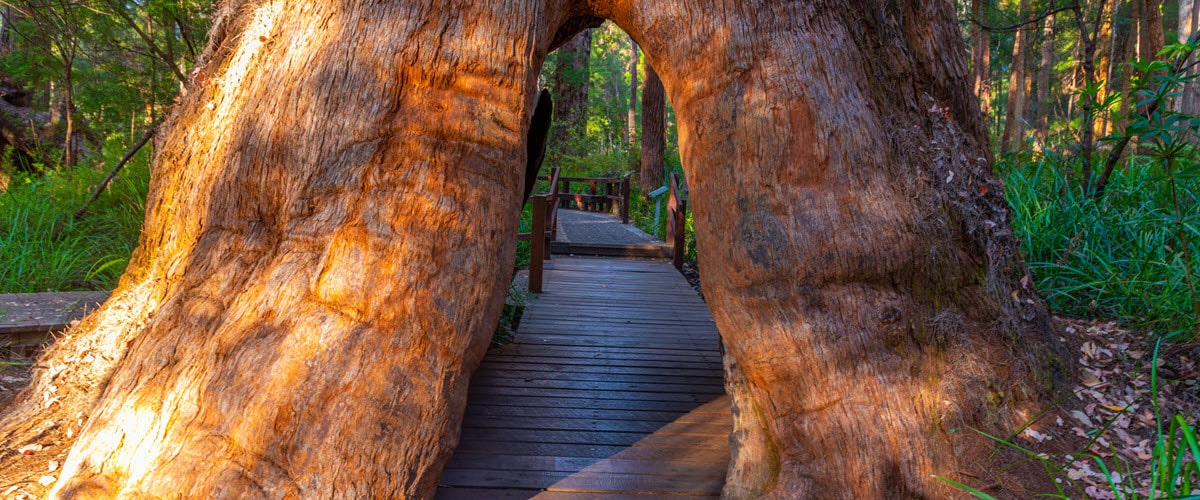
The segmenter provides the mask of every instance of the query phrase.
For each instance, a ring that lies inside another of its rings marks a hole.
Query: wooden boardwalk
[[[489,352],[473,379],[459,447],[442,477],[438,499],[527,498],[623,498],[719,496],[729,459],[728,437],[732,426],[728,400],[724,392],[717,331],[703,302],[669,262],[557,257],[546,266],[545,293],[527,305],[514,343]]]

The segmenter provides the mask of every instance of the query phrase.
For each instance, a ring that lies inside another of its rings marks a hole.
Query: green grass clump
[[[50,170],[41,175],[13,174],[6,191],[0,194],[0,293],[111,289],[122,274],[136,245],[144,215],[149,173],[147,154],[143,153],[124,168],[102,195],[90,205],[82,216],[75,215],[104,176],[109,165],[114,165],[117,159],[106,157],[92,166]],[[106,149],[119,157],[122,146],[116,144]]]
[[[1072,316],[1116,318],[1133,327],[1144,328],[1162,334],[1196,331],[1197,324],[1186,266],[1190,251],[1193,275],[1200,271],[1195,257],[1200,249],[1200,213],[1197,195],[1197,178],[1176,177],[1178,202],[1172,200],[1169,186],[1158,164],[1137,157],[1126,169],[1116,171],[1104,198],[1085,196],[1079,187],[1065,180],[1054,162],[1043,159],[999,163],[998,169],[1015,215],[1014,228],[1040,291],[1055,310]],[[1180,231],[1187,240],[1186,249]]]

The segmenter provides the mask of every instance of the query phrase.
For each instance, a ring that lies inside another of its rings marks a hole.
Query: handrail
[[[544,261],[550,259],[549,242],[556,239],[558,199],[559,195],[558,182],[560,171],[557,167],[552,170],[550,178],[551,184],[549,191],[531,196],[529,201],[532,205],[531,231],[528,235],[531,245],[531,251],[528,288],[531,293],[542,293]],[[518,239],[523,239],[523,235],[518,235]]]
[[[618,213],[623,223],[629,224],[630,177],[634,172],[630,172],[620,177],[559,177],[556,182],[545,176],[539,178],[545,180],[551,180],[554,186],[558,187],[559,205],[564,204],[570,201],[574,201],[580,209],[598,208],[602,211],[611,211],[613,202],[618,203]],[[588,193],[572,193],[570,187],[572,183],[584,183],[589,186]],[[604,194],[599,194],[600,185],[604,185]]]
[[[685,240],[687,207],[686,188],[681,190],[677,172],[672,172],[669,181],[670,190],[667,206],[667,241],[672,244],[673,254],[673,265],[681,272],[686,252],[686,244]]]

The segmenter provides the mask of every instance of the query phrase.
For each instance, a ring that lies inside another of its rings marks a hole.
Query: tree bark
[[[694,212],[703,286],[727,349],[727,386],[735,407],[734,452],[725,492],[727,497],[874,498],[950,497],[932,474],[955,476],[980,449],[945,431],[967,422],[1003,427],[1018,425],[1017,408],[1032,408],[1051,388],[1066,357],[1047,330],[1045,310],[1030,288],[1007,222],[1010,218],[999,183],[991,177],[986,132],[969,81],[962,40],[949,2],[898,1],[777,3],[756,2],[688,7],[689,13],[714,11],[669,34],[652,35],[641,26],[663,27],[682,16],[675,4],[641,0],[628,11],[601,12],[634,35],[663,82],[679,120],[681,150]],[[753,33],[714,44],[709,33]],[[1038,347],[1016,348],[1027,340]]]
[[[638,73],[639,51],[636,41],[630,38],[631,58],[629,65],[630,80],[629,105],[626,123],[626,141],[630,148],[636,145],[637,138],[636,129],[637,121],[636,108],[639,80]]]
[[[62,498],[159,497],[220,498],[429,497],[457,439],[467,384],[499,315],[513,262],[527,134],[541,60],[581,17],[611,18],[639,42],[676,108],[706,293],[727,349],[728,383],[736,414],[727,496],[885,498],[950,496],[950,488],[932,477],[987,473],[976,462],[992,444],[951,430],[970,426],[1005,435],[1048,401],[1066,365],[1018,253],[1001,185],[991,176],[986,131],[969,83],[965,52],[949,2],[914,0],[780,2],[519,2],[463,3],[455,10],[409,7],[392,2],[247,0],[222,4],[193,89],[175,112],[156,159],[141,244],[112,298],[40,359],[36,380],[3,419],[4,473],[13,469],[19,445],[33,441],[71,445],[53,493]]]
[[[648,193],[663,185],[665,171],[664,164],[665,136],[666,127],[665,92],[661,81],[651,64],[645,64],[645,78],[642,97],[642,127],[639,183],[642,193]]]
[[[1080,143],[1078,159],[1081,168],[1080,177],[1085,192],[1090,190],[1092,171],[1092,158],[1094,150],[1094,116],[1096,104],[1094,94],[1085,91],[1081,96],[1080,105],[1082,118],[1080,128]],[[1082,49],[1082,56],[1080,62],[1085,87],[1093,86],[1096,82],[1095,63],[1095,54],[1096,46],[1093,31],[1089,28],[1081,5],[1077,3],[1072,10],[1073,15],[1080,38],[1080,45]],[[1095,25],[1100,25],[1099,17]]]
[[[1026,53],[1028,49],[1028,29],[1023,27],[1016,32],[1014,41],[1007,104],[1006,118],[1001,140],[1001,151],[1010,152],[1021,147],[1024,135],[1024,119],[1027,96],[1025,83],[1026,77]],[[1023,17],[1028,11],[1028,0],[1020,0],[1018,12]]]
[[[983,116],[988,117],[990,110],[991,91],[990,68],[990,32],[985,29],[982,24],[986,21],[986,0],[972,0],[971,12],[977,23],[972,26],[972,78],[974,94],[978,97],[980,109]]]
[[[553,127],[552,140],[557,142],[567,154],[578,155],[583,154],[583,142],[586,137],[586,130],[588,111],[588,91],[590,74],[591,30],[584,30],[560,48],[553,80],[553,90],[556,100],[556,115]]]
[[[1140,23],[1141,23],[1138,57],[1144,60],[1155,59],[1164,46],[1164,28],[1161,8],[1163,0],[1136,0],[1142,3]]]
[[[1037,116],[1035,133],[1041,148],[1045,143],[1047,138],[1051,108],[1051,95],[1050,88],[1054,66],[1055,36],[1055,15],[1050,15],[1045,18],[1043,26],[1043,37],[1041,49],[1041,57],[1037,82]]]
[[[1114,5],[1115,1],[1101,0],[1096,8],[1097,14],[1095,20],[1093,34],[1096,55],[1095,74],[1100,77],[1102,85],[1099,89],[1097,95],[1099,102],[1103,102],[1113,91],[1113,60],[1116,55],[1116,41],[1113,35],[1113,17],[1112,13],[1118,6]],[[1109,113],[1102,113],[1100,119],[1096,121],[1094,131],[1096,136],[1103,137],[1108,134],[1110,119]]]
[[[1200,27],[1200,1],[1192,0],[1180,0],[1179,4],[1178,27],[1178,41],[1184,44]],[[1182,84],[1180,94],[1174,104],[1175,112],[1191,115],[1200,115],[1200,84],[1193,79]],[[1196,56],[1192,55],[1185,64],[1185,75],[1196,75],[1200,69],[1192,65],[1196,62]]]

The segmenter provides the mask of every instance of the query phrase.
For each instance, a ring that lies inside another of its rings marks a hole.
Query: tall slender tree
[[[1178,27],[1178,42],[1186,42],[1200,27],[1200,0],[1180,0],[1179,4]],[[1175,102],[1176,110],[1181,113],[1195,115],[1200,114],[1200,82],[1194,79],[1185,83],[1179,97]],[[1200,70],[1195,63],[1197,59],[1194,54],[1184,65],[1187,75],[1196,75]]]
[[[626,123],[626,142],[631,147],[635,145],[637,138],[636,131],[637,125],[636,104],[638,100],[638,95],[639,77],[638,73],[639,55],[639,49],[635,40],[631,37],[629,38],[631,58],[630,58],[628,71],[630,75],[629,104]]]
[[[584,143],[587,133],[588,101],[592,30],[584,30],[558,49],[556,65],[552,86],[556,101],[554,122],[551,140],[556,142],[564,152],[574,155],[584,154]]]
[[[1006,117],[1001,142],[1001,151],[1008,152],[1020,147],[1023,142],[1025,113],[1027,100],[1026,85],[1027,74],[1026,69],[1026,59],[1028,50],[1028,29],[1022,26],[1015,33],[1008,91]],[[1028,0],[1020,0],[1018,12],[1022,17],[1028,13]]]
[[[985,26],[988,0],[971,0],[971,11],[974,22],[972,26],[972,82],[974,93],[978,97],[981,110],[985,117],[990,113],[991,99],[991,83],[990,68],[991,46],[990,41],[991,35]]]
[[[1047,137],[1052,102],[1051,95],[1051,84],[1054,67],[1055,41],[1055,15],[1051,14],[1045,17],[1043,21],[1043,35],[1041,47],[1041,57],[1037,79],[1037,112],[1035,134],[1039,143],[1039,147],[1043,147]]]
[[[665,93],[661,80],[651,65],[648,62],[645,66],[645,78],[642,96],[641,143],[641,153],[639,175],[639,184],[643,193],[647,193],[663,184],[664,174],[664,159],[666,122]]]

